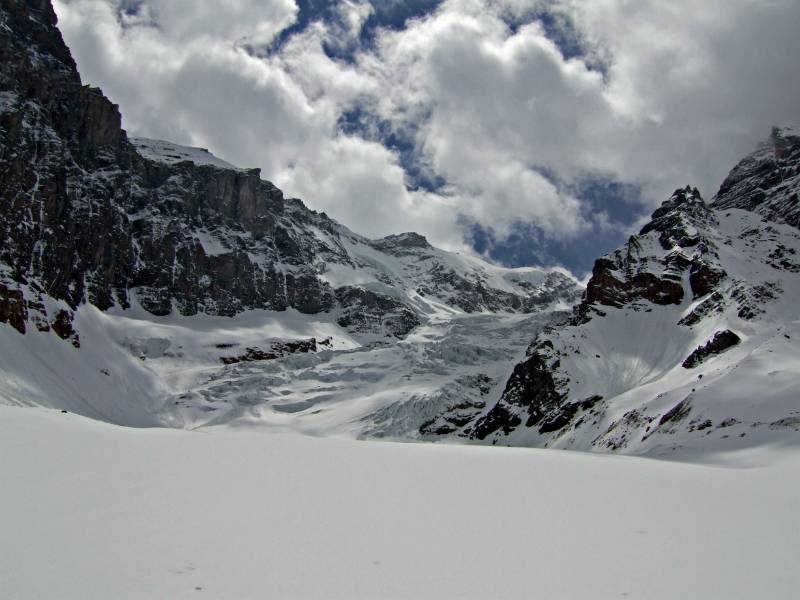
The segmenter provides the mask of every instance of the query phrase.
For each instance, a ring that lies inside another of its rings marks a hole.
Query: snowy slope
[[[145,138],[128,138],[139,154],[146,159],[170,165],[174,165],[186,161],[193,163],[199,166],[207,165],[224,169],[237,170],[233,165],[211,154],[208,149],[183,146],[170,142]]]
[[[338,439],[211,429],[195,432],[121,428],[47,410],[0,408],[0,480],[7,484],[0,496],[0,595],[8,599],[273,598],[311,599],[546,598],[738,599],[795,597],[800,581],[796,563],[800,548],[798,455],[787,454],[771,468],[715,468],[631,458],[536,450],[357,442]],[[751,453],[748,461],[765,458]]]
[[[156,318],[138,306],[102,312],[89,304],[75,310],[74,325],[80,333],[80,349],[48,332],[33,330],[23,336],[11,327],[0,327],[0,381],[0,403],[61,408],[98,419],[131,426],[168,426],[189,428],[232,421],[280,430],[355,437],[423,438],[428,431],[420,431],[435,415],[458,406],[462,415],[474,415],[498,397],[511,365],[521,358],[530,338],[564,314],[548,310],[535,314],[468,314],[450,310],[435,314],[403,340],[367,343],[337,325],[334,314],[304,315],[295,311],[251,311],[232,317],[170,315]],[[289,344],[300,347],[283,352],[275,351]]]

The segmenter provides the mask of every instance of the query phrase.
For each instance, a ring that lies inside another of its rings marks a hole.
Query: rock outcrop
[[[739,344],[741,339],[738,335],[729,330],[724,330],[716,333],[712,339],[706,344],[695,349],[686,359],[681,365],[688,370],[701,364],[711,356],[720,354],[726,350]]]

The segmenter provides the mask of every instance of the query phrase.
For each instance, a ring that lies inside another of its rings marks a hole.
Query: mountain
[[[800,291],[800,138],[793,129],[779,129],[733,169],[710,204],[691,186],[678,189],[621,248],[597,260],[585,292],[573,278],[556,269],[507,269],[433,247],[421,234],[409,232],[373,240],[357,234],[261,179],[259,169],[239,169],[204,149],[126,136],[118,109],[98,89],[83,86],[48,0],[21,2],[0,0],[0,347],[0,403],[57,408],[124,425],[196,427],[231,423],[314,434],[370,438],[472,441],[476,443],[550,447],[690,459],[770,444],[796,444],[800,428],[797,296]]]
[[[775,129],[769,139],[733,169],[709,205],[695,188],[680,189],[653,214],[651,220],[621,248],[596,261],[584,297],[569,320],[539,334],[529,348],[525,360],[516,365],[499,400],[460,428],[457,435],[490,443],[619,452],[674,458],[689,458],[766,444],[795,444],[799,441],[800,323],[797,301],[800,291],[800,203],[800,138],[790,129]]]
[[[264,364],[300,354],[318,356],[394,343],[429,325],[436,340],[450,335],[449,321],[494,314],[502,321],[531,322],[531,336],[555,309],[564,309],[578,299],[581,289],[574,279],[558,270],[501,268],[472,257],[438,250],[414,232],[371,241],[294,199],[288,199],[256,169],[239,169],[204,150],[157,140],[131,139],[121,127],[120,110],[97,89],[82,85],[76,66],[57,28],[56,16],[49,0],[23,2],[0,0],[0,283],[0,347],[4,382],[0,395],[6,402],[59,407],[123,424],[202,423],[226,413],[229,419],[271,399],[274,376],[226,404],[225,411],[208,406],[230,396],[232,373],[250,368],[263,374]],[[495,362],[513,359],[525,345],[519,333],[503,341]],[[435,386],[452,384],[455,375],[436,378]],[[468,329],[475,339],[494,325]],[[442,368],[417,364],[417,375]]]

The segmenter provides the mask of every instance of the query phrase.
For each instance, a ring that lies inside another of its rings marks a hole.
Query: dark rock
[[[701,431],[712,428],[713,426],[713,422],[709,419],[708,419],[696,426],[697,431]]]
[[[311,338],[306,340],[298,340],[276,341],[271,343],[268,350],[263,350],[257,347],[246,348],[245,354],[234,356],[229,356],[221,357],[220,360],[223,364],[228,365],[244,362],[252,362],[268,360],[273,360],[293,354],[304,353],[312,353],[317,351],[317,342],[315,338]],[[230,345],[222,344],[215,347],[230,347]]]
[[[692,262],[690,272],[690,284],[694,299],[702,297],[715,291],[719,284],[727,275],[723,269],[714,266],[703,260],[696,260]]]
[[[637,273],[630,278],[615,278],[613,265],[605,259],[599,259],[595,264],[592,278],[587,286],[586,295],[586,303],[596,303],[619,308],[638,299],[645,299],[659,305],[680,304],[685,294],[681,284],[665,277],[660,278],[650,273]]]
[[[710,315],[723,313],[725,305],[725,298],[720,292],[713,292],[710,296],[697,305],[691,312],[680,320],[677,324],[691,327]]]
[[[684,399],[662,416],[657,427],[661,427],[671,423],[676,423],[681,421],[686,418],[691,411],[691,401],[687,399]]]
[[[522,423],[525,415],[525,427],[532,427],[541,422],[551,410],[560,406],[563,400],[562,395],[557,391],[557,387],[545,358],[536,351],[530,357],[516,366],[498,403],[474,426],[472,436],[481,440],[498,431],[508,434]]]
[[[373,241],[372,246],[383,252],[397,256],[402,256],[411,254],[418,255],[420,250],[433,250],[433,248],[424,236],[413,232],[409,232],[400,234],[391,235],[381,239]]]
[[[741,283],[731,293],[731,298],[736,301],[738,310],[737,315],[744,320],[751,320],[761,315],[764,311],[763,305],[767,302],[776,300],[782,291],[780,284],[777,282],[766,282],[762,284],[753,285]]]
[[[800,184],[800,135],[790,129],[774,128],[770,137],[753,153],[741,161],[730,173],[721,186],[712,203],[712,207],[719,209],[738,208],[758,213],[772,221],[783,221],[795,227],[800,227],[800,203],[797,198]]]
[[[0,322],[9,324],[22,334],[26,334],[26,322],[28,315],[24,298],[23,292],[20,290],[9,289],[6,285],[0,283]]]
[[[565,427],[572,422],[575,415],[578,411],[579,407],[579,403],[570,403],[562,406],[560,411],[543,423],[539,428],[539,433],[548,433],[557,431]]]
[[[710,356],[717,355],[734,346],[739,344],[741,339],[738,335],[729,330],[725,330],[716,333],[712,339],[703,346],[696,348],[682,364],[683,367],[688,369],[693,368],[704,362]]]
[[[79,349],[80,345],[79,337],[73,326],[73,314],[69,311],[61,309],[57,314],[54,321],[50,324],[52,329],[61,339],[67,340],[71,340],[73,346]]]
[[[403,337],[421,323],[416,314],[404,304],[395,298],[356,286],[344,286],[336,290],[335,295],[337,301],[342,308],[342,313],[337,320],[338,325],[363,333],[387,334],[396,337]]]

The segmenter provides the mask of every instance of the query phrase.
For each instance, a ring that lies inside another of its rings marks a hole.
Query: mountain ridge
[[[364,329],[365,334],[401,337],[425,317],[411,297],[368,286],[333,285],[323,275],[329,266],[361,268],[360,256],[352,256],[345,247],[390,248],[393,240],[371,241],[356,235],[323,214],[308,210],[299,199],[285,199],[279,188],[261,178],[259,169],[239,169],[203,151],[156,140],[127,139],[117,106],[108,101],[99,89],[82,86],[74,63],[57,28],[57,18],[49,2],[31,4],[3,1],[3,100],[1,122],[3,200],[10,209],[0,221],[2,282],[5,287],[23,286],[4,295],[20,331],[43,294],[65,302],[67,312],[87,301],[104,310],[112,306],[129,307],[134,294],[141,306],[156,316],[171,312],[231,315],[253,309],[283,310],[290,307],[308,314],[340,310],[342,321]],[[522,287],[490,288],[485,271],[499,269],[486,265],[454,267],[446,252],[430,250],[431,272],[438,267],[443,277],[416,282],[460,310],[538,310],[537,297]],[[578,288],[569,278],[554,272],[549,279],[569,295]],[[19,294],[34,296],[21,313]],[[53,318],[49,315],[40,315],[39,323]],[[394,279],[387,288],[402,283]]]

